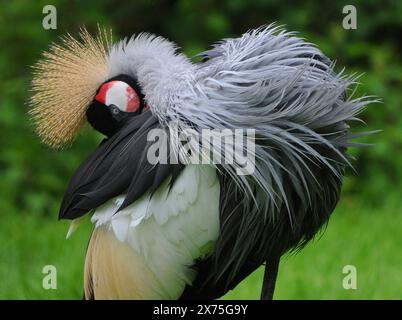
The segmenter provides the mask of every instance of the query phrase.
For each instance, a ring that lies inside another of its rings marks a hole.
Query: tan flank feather
[[[96,228],[93,232],[88,248],[85,262],[84,281],[84,291],[86,299],[104,300],[107,299],[162,299],[166,294],[160,291],[160,286],[158,278],[151,270],[144,259],[127,243],[119,240],[115,237],[113,231],[104,226]]]
[[[85,122],[85,112],[92,100],[100,84],[107,80],[109,70],[108,55],[111,44],[112,35],[111,31],[99,29],[98,37],[93,38],[84,27],[80,32],[80,41],[69,35],[61,38],[62,44],[52,44],[49,51],[43,53],[43,58],[34,67],[34,76],[32,82],[32,89],[34,93],[30,100],[31,109],[30,114],[36,126],[37,131],[43,142],[53,147],[58,148],[70,144],[79,132]]]

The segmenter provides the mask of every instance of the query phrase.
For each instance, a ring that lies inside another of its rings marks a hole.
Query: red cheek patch
[[[110,81],[110,82],[103,84],[100,89],[98,93],[95,97],[95,101],[96,100],[101,103],[104,104],[106,103],[106,96],[107,92],[113,85],[115,81]]]
[[[127,112],[134,112],[138,110],[140,106],[140,100],[137,94],[134,89],[132,89],[129,85],[126,89],[127,102],[126,109]]]

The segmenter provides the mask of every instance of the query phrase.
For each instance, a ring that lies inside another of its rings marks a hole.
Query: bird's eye
[[[113,105],[111,105],[112,109],[112,113],[115,115],[119,114],[120,112],[119,108],[117,106]]]

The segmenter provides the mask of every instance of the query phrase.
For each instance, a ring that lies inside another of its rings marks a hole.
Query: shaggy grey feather
[[[193,94],[185,97],[179,106],[171,108],[167,113],[169,118],[178,121],[183,130],[189,123],[197,130],[204,128],[219,129],[254,128],[256,133],[255,146],[255,172],[250,176],[236,176],[235,166],[223,163],[219,168],[231,180],[223,191],[230,194],[222,195],[221,211],[227,210],[226,221],[221,221],[221,234],[214,254],[211,259],[215,269],[210,273],[215,283],[224,277],[227,287],[232,286],[232,281],[250,259],[260,264],[270,257],[279,256],[291,248],[297,248],[308,242],[328,219],[338,200],[345,168],[350,165],[345,148],[351,144],[348,122],[357,120],[358,115],[366,105],[374,101],[369,97],[353,98],[349,89],[355,85],[356,77],[334,72],[332,63],[314,46],[277,27],[270,26],[248,32],[239,38],[221,41],[200,55],[207,61],[197,65]],[[236,224],[241,227],[234,226],[231,218],[240,206]],[[238,208],[232,208],[233,194],[237,194]],[[210,282],[204,280],[204,287]],[[214,150],[222,154],[222,150]]]

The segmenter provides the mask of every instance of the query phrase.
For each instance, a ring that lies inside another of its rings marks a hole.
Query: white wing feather
[[[219,228],[219,202],[220,188],[215,168],[208,166],[202,166],[188,165],[176,180],[171,189],[168,188],[169,180],[165,181],[152,196],[145,194],[137,201],[120,212],[115,213],[117,209],[124,199],[123,195],[109,201],[97,209],[91,219],[96,228],[104,224],[111,229],[118,240],[126,242],[142,257],[147,265],[159,280],[159,288],[154,288],[164,297],[172,299],[180,296],[186,284],[191,283],[195,276],[195,272],[191,267],[195,260],[210,253],[218,236]]]

